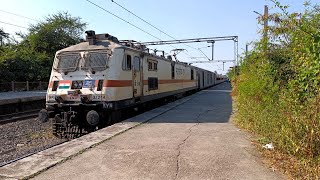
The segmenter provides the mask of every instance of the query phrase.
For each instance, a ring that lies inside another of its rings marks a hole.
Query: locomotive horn
[[[99,114],[94,110],[92,110],[88,112],[86,116],[86,119],[89,125],[94,126],[96,126],[99,122],[99,118],[100,120]]]
[[[84,32],[87,34],[86,39],[89,43],[89,45],[94,45],[96,42],[96,38],[95,31],[91,30],[87,31]]]

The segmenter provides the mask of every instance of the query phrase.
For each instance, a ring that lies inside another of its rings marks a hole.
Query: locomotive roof
[[[100,41],[96,41],[96,43],[92,45],[89,45],[89,42],[82,42],[72,46],[59,50],[57,53],[64,52],[77,51],[94,50],[110,49],[111,50],[117,47],[121,47],[122,46],[118,44],[108,40],[98,40]]]
[[[60,50],[56,53],[65,52],[79,51],[96,50],[103,50],[107,49],[111,50],[115,48],[119,48],[120,47],[137,51],[137,49],[136,49],[119,44],[109,40],[97,40],[95,44],[91,45],[89,45],[89,42],[82,42],[72,46]],[[178,64],[183,64],[187,66],[190,66],[194,68],[199,70],[211,72],[211,71],[206,70],[195,66],[189,65],[185,63],[181,62],[174,62]],[[152,57],[160,58],[163,60],[169,61],[169,60],[162,57],[153,55],[154,54],[148,54]]]

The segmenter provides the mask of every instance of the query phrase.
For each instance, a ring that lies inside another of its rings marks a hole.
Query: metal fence
[[[0,83],[0,92],[17,91],[29,91],[42,90],[46,90],[48,86],[48,82],[44,82],[40,81],[36,82],[28,82],[30,81],[22,82],[12,82],[14,81],[10,82]]]

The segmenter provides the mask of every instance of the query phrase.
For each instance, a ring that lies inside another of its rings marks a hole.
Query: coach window
[[[148,89],[150,90],[154,90],[158,89],[158,78],[156,77],[148,77]]]
[[[173,62],[171,65],[171,73],[172,79],[175,79],[175,65]]]
[[[155,60],[148,60],[148,70],[151,71],[156,71],[157,69],[157,61]]]
[[[152,63],[154,64],[153,68],[155,69],[153,70],[157,70],[157,62]]]
[[[148,69],[149,71],[152,70],[152,62],[149,61],[148,64]]]
[[[126,55],[125,57],[122,66],[123,64],[123,70],[131,70],[131,64],[132,60],[131,59],[131,55]]]
[[[194,80],[194,71],[195,70],[191,69],[191,80]]]

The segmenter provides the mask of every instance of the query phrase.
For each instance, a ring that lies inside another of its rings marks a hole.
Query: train
[[[174,60],[170,55],[165,58],[164,53],[160,55],[152,52],[145,46],[134,41],[120,41],[115,37],[106,33],[104,34],[95,34],[95,31],[86,31],[86,40],[77,44],[63,49],[56,52],[53,64],[46,96],[46,107],[39,112],[39,119],[44,122],[52,118],[52,127],[54,135],[60,135],[66,133],[75,126],[83,128],[90,131],[104,127],[116,121],[124,109],[142,107],[151,102],[162,99],[168,99],[181,97],[218,84],[226,80],[225,76],[196,67],[190,64]]]

